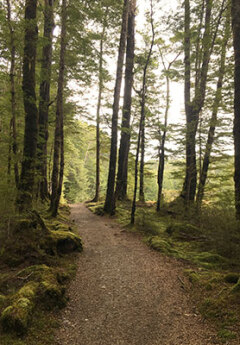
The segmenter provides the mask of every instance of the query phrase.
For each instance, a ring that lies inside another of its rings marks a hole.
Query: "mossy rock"
[[[173,238],[177,240],[185,241],[198,240],[202,239],[204,238],[201,229],[191,224],[176,223],[171,225],[166,228],[166,233]]]
[[[2,327],[5,332],[14,332],[20,335],[26,333],[31,317],[32,312],[35,305],[36,294],[37,284],[32,282],[22,287],[13,298],[12,304],[3,311],[0,319]]]
[[[175,252],[172,247],[170,243],[164,240],[157,236],[154,236],[148,239],[148,244],[149,244],[151,248],[165,254],[171,254]]]
[[[81,238],[75,234],[69,231],[63,231],[60,230],[56,231],[50,231],[49,242],[50,243],[48,243],[53,251],[56,251],[57,254],[67,254],[75,251],[80,252],[83,250]]]
[[[227,273],[229,274],[225,275],[224,280],[226,283],[233,284],[237,284],[238,281],[240,277],[240,274],[238,273]]]
[[[50,221],[52,222],[48,222],[47,224],[49,228],[50,229],[56,231],[54,230],[68,231],[72,231],[72,227],[64,223],[56,221]]]
[[[49,310],[53,309],[57,307],[62,308],[66,306],[66,304],[67,300],[65,296],[65,292],[66,290],[64,286],[59,285],[57,281],[53,282],[55,281],[45,280],[47,281],[43,281],[39,284],[38,293],[38,298],[40,302],[41,302],[45,309]]]
[[[8,332],[14,332],[20,335],[24,334],[27,331],[33,307],[33,304],[26,298],[20,298],[12,305],[6,308],[3,312],[1,316],[1,322],[3,330],[3,331]]]
[[[18,276],[23,276],[30,275],[32,279],[36,282],[37,286],[36,295],[36,301],[41,303],[44,307],[49,310],[55,307],[63,307],[66,303],[64,282],[66,282],[67,278],[64,281],[63,275],[63,271],[60,278],[60,272],[56,269],[49,267],[45,265],[34,265],[36,266],[31,266],[19,272]],[[59,280],[61,280],[61,285],[59,281]],[[20,293],[22,289],[18,292]]]

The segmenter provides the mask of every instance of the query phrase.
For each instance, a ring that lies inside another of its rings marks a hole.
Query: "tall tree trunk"
[[[168,116],[170,104],[170,82],[168,73],[166,75],[167,92],[166,93],[166,106],[165,110],[164,127],[160,145],[158,173],[158,191],[157,208],[157,212],[159,212],[160,211],[162,195],[163,184],[163,180],[165,163],[165,145],[167,130],[168,120]],[[168,72],[169,72],[170,66],[167,71]]]
[[[22,85],[25,114],[25,127],[24,140],[23,155],[22,168],[19,185],[18,195],[16,200],[19,211],[24,211],[32,208],[33,197],[33,193],[35,185],[35,171],[36,155],[38,131],[38,113],[36,104],[35,83],[36,50],[37,46],[38,32],[36,22],[37,0],[26,0],[25,5],[25,35],[24,46],[23,69],[23,81]]]
[[[42,49],[41,74],[40,92],[39,111],[39,127],[38,150],[38,159],[37,166],[39,182],[39,191],[41,199],[43,200],[47,199],[49,195],[48,191],[47,172],[47,153],[48,131],[48,113],[50,97],[51,68],[52,60],[52,38],[53,34],[54,24],[53,10],[54,0],[45,0],[44,17],[44,45]]]
[[[128,162],[128,158],[130,146],[130,125],[131,113],[132,99],[133,77],[134,60],[135,40],[135,22],[136,0],[132,0],[131,7],[129,11],[128,18],[128,32],[127,41],[126,58],[125,81],[124,98],[122,119],[121,130],[121,136],[119,152],[118,169],[116,189],[116,199],[121,200],[126,199],[127,193]]]
[[[124,57],[126,45],[127,31],[128,20],[129,0],[125,0],[124,3],[122,22],[121,35],[120,39],[118,59],[117,66],[117,71],[115,87],[114,94],[113,113],[112,118],[111,141],[109,168],[107,191],[104,208],[104,211],[108,213],[114,213],[115,207],[115,195],[114,191],[116,170],[117,152],[118,116],[119,110],[120,94],[122,81],[123,67]]]
[[[92,201],[92,202],[96,202],[99,200],[100,188],[100,150],[101,146],[100,141],[100,112],[102,103],[103,83],[103,61],[104,45],[105,33],[107,24],[106,21],[106,13],[102,25],[103,25],[102,30],[100,42],[99,60],[98,81],[98,100],[97,104],[96,121],[96,178],[95,195]],[[108,12],[108,8],[107,7],[106,12],[107,13]]]
[[[215,131],[217,120],[218,111],[222,97],[222,92],[223,80],[225,72],[226,52],[227,47],[230,36],[230,13],[228,10],[225,26],[225,31],[222,44],[221,57],[220,66],[218,74],[218,79],[216,92],[214,101],[213,106],[212,113],[206,146],[203,160],[203,164],[200,173],[200,177],[197,195],[196,202],[198,211],[200,211],[204,194],[205,185],[206,183],[212,148],[214,140]]]
[[[144,202],[145,199],[144,194],[144,177],[145,155],[145,124],[146,120],[145,111],[146,100],[147,84],[147,74],[150,61],[152,54],[154,44],[155,40],[155,33],[153,19],[153,4],[152,0],[150,2],[151,9],[150,12],[151,18],[151,22],[152,38],[146,62],[144,68],[143,73],[143,77],[141,95],[141,102],[140,100],[141,108],[141,116],[142,120],[141,133],[141,151],[140,172],[140,180],[139,195],[139,199]]]
[[[57,101],[56,118],[56,122],[54,142],[54,152],[53,163],[52,180],[51,209],[52,216],[56,216],[58,212],[59,203],[61,195],[62,189],[63,180],[64,164],[64,140],[63,115],[63,97],[64,79],[65,63],[66,41],[66,33],[67,11],[66,0],[62,0],[62,11],[61,18],[62,16],[61,31],[61,41],[60,56],[59,71],[58,82]]]
[[[134,192],[132,204],[131,217],[131,224],[134,224],[135,222],[136,203],[137,194],[138,182],[138,167],[140,148],[141,137],[142,125],[143,125],[142,120],[143,120],[141,115],[141,117],[139,126],[139,130],[137,144],[136,152],[135,165],[135,171],[134,188]]]
[[[17,145],[17,141],[16,118],[16,108],[15,85],[15,62],[16,48],[15,44],[14,31],[12,26],[11,11],[11,5],[10,0],[6,0],[7,4],[7,17],[9,29],[10,37],[11,62],[10,72],[11,94],[11,107],[12,117],[10,123],[11,142],[11,146],[9,149],[9,164],[8,169],[10,174],[11,166],[11,151],[13,152],[14,156],[14,171],[15,181],[16,187],[18,187],[19,181],[19,175],[17,157],[18,146]]]
[[[234,81],[235,85],[234,106],[234,136],[235,158],[235,172],[234,176],[235,186],[235,200],[236,218],[240,221],[240,34],[239,36],[240,28],[240,2],[237,0],[232,0],[232,22],[233,34],[234,52],[235,64]]]
[[[199,115],[204,105],[205,99],[207,78],[210,59],[216,36],[212,37],[210,24],[212,12],[212,0],[206,0],[206,8],[204,29],[203,42],[203,53],[200,76],[195,80],[199,83],[195,87],[195,95],[193,100],[191,102],[191,53],[190,55],[191,44],[190,40],[191,36],[190,29],[190,4],[189,0],[185,0],[185,31],[184,42],[185,64],[185,108],[187,125],[186,138],[186,173],[183,187],[182,196],[185,200],[187,207],[195,200],[195,198],[197,183],[196,149],[196,136],[198,125]]]

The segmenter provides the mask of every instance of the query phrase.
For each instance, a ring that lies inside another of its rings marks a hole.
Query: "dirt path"
[[[207,345],[218,344],[212,332],[202,320],[200,316],[195,314],[194,308],[190,305],[187,293],[182,287],[178,277],[182,276],[182,265],[173,259],[167,258],[149,249],[146,245],[142,243],[138,236],[125,232],[114,222],[103,217],[97,217],[80,204],[72,206],[72,216],[79,228],[79,232],[84,242],[84,252],[79,258],[79,265],[76,278],[69,290],[70,300],[68,306],[62,313],[60,321],[62,325],[57,337],[57,344],[62,345],[175,345]]]

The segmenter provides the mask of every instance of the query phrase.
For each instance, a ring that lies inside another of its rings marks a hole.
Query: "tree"
[[[117,67],[116,79],[114,93],[113,112],[112,117],[111,140],[111,144],[109,166],[109,170],[107,190],[104,208],[104,211],[108,213],[114,213],[115,201],[115,195],[114,191],[115,187],[116,163],[117,159],[117,146],[118,124],[118,115],[119,109],[120,95],[122,80],[123,66],[127,34],[128,15],[129,7],[129,0],[125,0],[123,9],[122,22],[121,35],[120,39],[118,56]]]
[[[187,127],[186,132],[186,170],[185,179],[181,195],[184,199],[187,206],[193,202],[194,202],[195,198],[197,183],[196,149],[196,136],[199,120],[199,115],[204,105],[205,101],[207,81],[210,59],[214,46],[219,26],[225,6],[225,0],[223,0],[216,22],[215,27],[211,27],[212,21],[213,0],[203,0],[200,11],[200,21],[198,29],[198,38],[196,43],[195,60],[195,69],[194,94],[192,99],[191,94],[192,86],[191,65],[192,58],[191,49],[191,20],[190,1],[186,0],[184,2],[185,13],[184,28],[184,56],[185,74],[184,78],[185,98],[185,107]],[[203,36],[201,40],[200,35],[203,30]],[[203,22],[204,10],[205,12],[204,24]]]
[[[130,125],[131,113],[132,99],[133,77],[134,59],[135,37],[135,22],[136,0],[132,0],[131,5],[128,16],[128,31],[127,42],[126,57],[125,80],[124,99],[123,108],[121,130],[121,136],[119,152],[118,167],[117,181],[116,188],[116,199],[120,200],[124,200],[127,195],[127,186],[128,164],[128,158],[130,146]]]
[[[221,49],[220,66],[219,66],[217,86],[215,96],[212,107],[212,115],[210,121],[210,125],[208,133],[208,137],[204,154],[203,163],[199,172],[200,175],[196,201],[198,212],[201,207],[204,194],[205,185],[206,183],[211,154],[212,148],[214,142],[215,130],[217,122],[218,111],[220,106],[220,104],[222,97],[223,79],[225,74],[226,52],[230,36],[230,12],[228,9],[226,16],[224,35],[222,40]],[[227,7],[230,8],[230,6]]]
[[[10,123],[10,128],[12,140],[12,144],[9,149],[9,165],[8,169],[10,175],[11,166],[10,161],[11,163],[11,147],[12,145],[12,151],[14,155],[14,168],[15,182],[17,187],[19,183],[19,177],[18,164],[16,156],[18,151],[17,141],[16,118],[16,98],[15,75],[15,63],[16,53],[15,38],[14,31],[12,23],[12,16],[11,5],[10,0],[6,0],[7,4],[7,19],[9,28],[10,40],[11,62],[10,72],[11,94],[11,109],[12,115]]]
[[[232,0],[232,23],[233,33],[234,55],[235,61],[234,84],[234,91],[235,89],[234,98],[234,137],[235,159],[234,165],[235,167],[235,172],[234,176],[235,186],[235,198],[236,218],[240,221],[240,37],[239,33],[240,27],[240,4],[238,0]]]
[[[63,126],[64,118],[63,108],[64,98],[63,92],[64,84],[65,58],[66,46],[66,35],[67,13],[67,7],[66,0],[62,0],[61,26],[61,37],[60,58],[59,67],[58,84],[57,99],[56,118],[56,122],[54,142],[54,154],[52,176],[52,186],[51,203],[50,207],[52,216],[56,217],[58,211],[59,203],[62,191],[63,178],[64,168],[64,130]]]
[[[170,62],[169,61],[168,66],[164,60],[164,57],[162,51],[163,50],[159,47],[160,56],[162,61],[164,74],[165,75],[166,85],[166,101],[164,119],[164,123],[163,128],[161,134],[161,128],[159,128],[159,136],[160,134],[159,142],[160,146],[159,147],[159,154],[158,175],[158,187],[157,208],[156,207],[158,213],[160,210],[162,194],[163,184],[164,171],[165,163],[165,144],[166,140],[168,123],[168,119],[170,104],[170,75],[172,66],[180,54],[179,52],[176,57]]]
[[[151,6],[150,13],[150,19],[152,35],[149,49],[143,70],[142,85],[142,87],[139,93],[140,98],[141,112],[141,130],[140,134],[141,148],[140,172],[140,178],[139,197],[141,201],[144,201],[144,175],[145,153],[145,127],[146,115],[145,111],[147,90],[147,77],[148,69],[153,51],[153,49],[155,41],[155,32],[153,18],[153,1],[151,0],[150,5]]]
[[[40,196],[42,200],[46,200],[49,195],[48,189],[47,174],[47,152],[48,130],[48,112],[50,100],[50,89],[51,75],[52,53],[52,39],[54,24],[53,10],[54,0],[45,0],[44,15],[44,33],[43,38],[44,38],[42,51],[40,84],[39,107],[39,126],[38,149],[38,159],[37,164],[39,179],[39,190]]]
[[[16,200],[19,211],[24,211],[32,208],[33,196],[35,181],[35,173],[36,155],[38,131],[38,112],[36,104],[35,83],[36,48],[37,48],[38,31],[36,23],[37,0],[26,0],[25,5],[25,34],[24,45],[23,68],[23,80],[22,84],[24,104],[25,114],[25,123],[24,142],[22,167],[18,190],[17,200]]]

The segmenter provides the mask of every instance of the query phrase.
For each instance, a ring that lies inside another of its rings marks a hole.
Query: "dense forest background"
[[[188,209],[196,200],[197,209],[207,206],[234,208],[234,150],[233,139],[234,99],[234,55],[231,24],[231,3],[227,1],[208,1],[176,2],[162,5],[157,1],[136,3],[127,1],[71,2],[64,4],[57,1],[21,2],[1,1],[1,92],[0,96],[1,112],[1,212],[4,219],[11,218],[18,203],[29,203],[28,208],[51,199],[51,209],[63,191],[62,197],[71,203],[107,197],[104,210],[114,212],[115,199],[134,198],[134,190],[141,200],[158,202],[158,211],[160,203],[172,201],[180,195]],[[118,197],[119,182],[127,185],[128,192]],[[117,173],[117,148],[120,144],[119,165]],[[35,61],[29,70],[25,68],[27,61]],[[121,182],[121,167],[127,177]],[[115,177],[117,181],[116,194],[114,185]],[[116,60],[117,64],[117,77],[115,80]],[[122,134],[117,139],[117,130]],[[31,26],[34,21],[35,32]],[[140,181],[136,184],[138,173]],[[121,112],[123,117],[121,126]],[[33,149],[26,149],[33,145]]]

